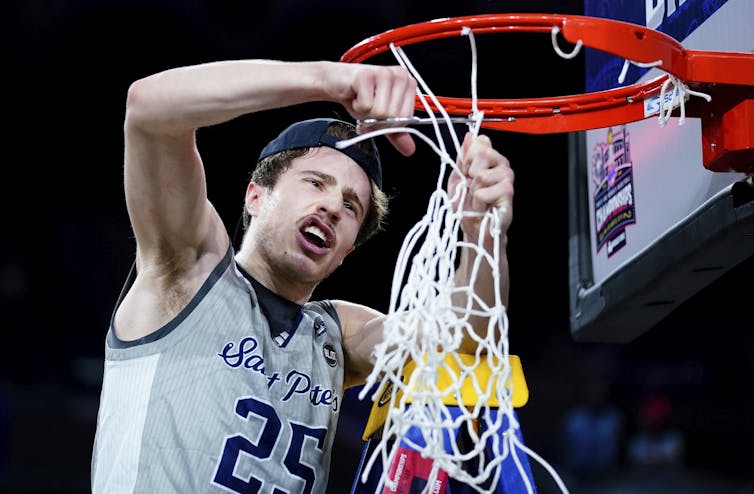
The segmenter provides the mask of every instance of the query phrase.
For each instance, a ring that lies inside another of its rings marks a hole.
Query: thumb
[[[416,149],[416,145],[414,141],[412,136],[408,133],[397,133],[393,134],[387,134],[387,138],[396,149],[404,156],[410,156],[414,153]]]

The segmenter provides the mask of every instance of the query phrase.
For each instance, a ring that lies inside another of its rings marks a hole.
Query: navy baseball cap
[[[326,133],[328,126],[336,121],[353,128],[355,137],[356,129],[353,124],[340,120],[329,118],[318,118],[301,121],[293,124],[281,132],[279,136],[266,145],[259,156],[259,161],[269,156],[286,150],[326,146],[338,150],[351,158],[360,165],[370,179],[374,181],[378,187],[382,190],[382,172],[380,159],[377,147],[373,139],[368,140],[371,147],[371,152],[367,153],[358,148],[354,145],[343,148],[337,148],[336,143],[342,140]]]

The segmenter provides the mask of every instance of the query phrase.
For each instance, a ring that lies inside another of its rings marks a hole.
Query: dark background
[[[2,115],[4,120],[2,198],[4,236],[0,256],[0,493],[76,493],[89,491],[89,463],[101,382],[104,339],[109,317],[133,258],[134,245],[125,209],[122,182],[122,124],[127,87],[133,80],[175,66],[235,58],[336,59],[361,39],[395,27],[436,18],[494,12],[582,13],[579,1],[405,1],[287,0],[256,2],[194,1],[14,1],[2,2]],[[516,171],[515,219],[509,235],[512,288],[510,304],[511,352],[521,356],[530,391],[529,403],[519,411],[526,443],[555,467],[573,492],[754,492],[751,468],[754,463],[754,341],[750,311],[752,264],[749,260],[707,288],[646,334],[627,344],[577,343],[569,336],[567,135],[536,136],[487,131]],[[436,179],[437,158],[421,142],[416,157],[404,158],[382,145],[386,190],[394,197],[388,230],[361,248],[318,291],[316,297],[344,297],[386,311],[394,261],[405,232],[421,217]],[[231,231],[235,228],[248,174],[261,146],[294,119],[324,114],[347,117],[340,109],[319,103],[245,117],[199,132],[199,145],[206,162],[209,194]],[[583,92],[583,61],[565,61],[553,54],[548,35],[522,36],[501,47],[498,40],[479,39],[479,96],[485,98],[552,96]],[[601,397],[622,419],[617,456],[605,471],[579,471],[568,467],[568,445],[561,434],[568,411],[586,402],[586,393],[595,383],[606,391]],[[643,399],[658,392],[672,403],[668,425],[683,434],[686,450],[676,466],[646,470],[630,464],[625,453],[628,440],[639,428],[637,411]],[[468,41],[459,39],[406,50],[436,94],[468,97]],[[360,439],[369,406],[348,391],[334,454],[330,493],[348,492],[362,446]],[[541,467],[533,465],[541,492],[556,492],[555,484]]]

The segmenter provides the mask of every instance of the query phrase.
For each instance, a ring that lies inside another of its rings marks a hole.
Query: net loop
[[[569,53],[564,52],[559,46],[557,39],[557,35],[561,30],[559,26],[556,25],[551,28],[551,36],[552,44],[554,49],[558,55],[565,59],[570,59],[574,58],[578,55],[583,44],[582,40],[578,40],[575,45],[572,51]]]
[[[685,122],[685,103],[689,96],[694,96],[704,98],[707,102],[711,101],[711,96],[705,93],[691,90],[684,82],[669,73],[667,80],[662,84],[660,92],[660,108],[658,118],[658,122],[661,127],[666,125],[671,116],[673,110],[676,106],[680,106],[680,116],[677,124],[682,126]]]
[[[641,68],[657,68],[666,74],[666,78],[660,87],[660,100],[658,116],[659,126],[664,127],[670,118],[675,107],[680,106],[680,116],[678,122],[679,126],[685,124],[685,103],[689,96],[703,97],[707,102],[711,101],[711,96],[705,93],[691,90],[681,79],[673,74],[662,69],[663,60],[658,60],[647,62],[641,62],[625,59],[618,77],[618,83],[623,85],[630,65],[634,65]],[[554,25],[551,30],[551,38],[554,51],[564,59],[572,59],[578,54],[583,44],[579,39],[571,53],[564,53],[557,44],[557,35],[560,31],[560,26]],[[668,88],[670,88],[670,96],[668,96]]]
[[[662,64],[662,60],[658,60],[651,62],[638,62],[625,59],[620,73],[618,79],[619,84],[623,84],[625,80],[629,66],[634,65],[641,68],[648,68],[657,67]]]

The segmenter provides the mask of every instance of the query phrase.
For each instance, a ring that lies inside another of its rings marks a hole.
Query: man
[[[412,116],[417,82],[403,68],[324,62],[246,60],[211,63],[168,70],[137,81],[129,88],[125,125],[124,193],[137,244],[135,267],[114,312],[106,342],[105,372],[92,465],[93,492],[205,492],[324,493],[343,388],[361,383],[371,370],[370,354],[381,334],[381,313],[366,307],[342,301],[309,302],[314,288],[341,264],[354,247],[378,229],[387,204],[380,190],[381,167],[374,143],[338,150],[334,143],[354,132],[342,123],[319,119],[296,123],[265,147],[245,195],[244,212],[248,226],[240,249],[236,253],[219,215],[208,201],[203,166],[195,141],[195,130],[250,113],[314,101],[339,102],[354,119]],[[513,174],[506,159],[491,148],[489,139],[466,137],[461,167],[470,178],[469,206],[481,210],[493,205],[504,205],[503,230],[510,224]],[[402,132],[387,138],[403,155],[411,155],[416,147],[410,135]],[[479,225],[472,222],[464,226],[466,235],[476,239]],[[480,275],[479,290],[489,290],[489,278]],[[466,261],[462,260],[457,276],[465,276]]]

